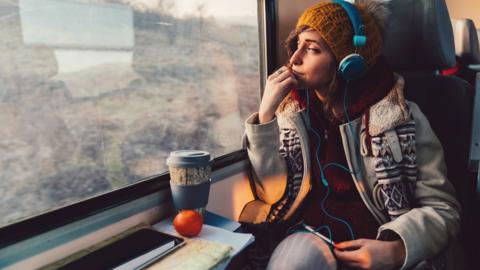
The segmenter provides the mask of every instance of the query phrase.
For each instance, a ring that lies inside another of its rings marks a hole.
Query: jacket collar
[[[386,97],[370,107],[369,114],[369,129],[368,131],[371,136],[377,136],[384,132],[410,120],[410,117],[408,109],[404,96],[404,78],[395,73],[395,84]]]
[[[381,100],[370,107],[369,112],[369,120],[368,131],[371,136],[377,136],[386,131],[410,120],[410,116],[404,95],[404,84],[405,86],[404,78],[397,74],[395,74],[395,84],[386,96]],[[287,115],[301,112],[305,110],[298,101],[288,96],[287,96],[281,111],[277,111],[276,113],[286,117]]]

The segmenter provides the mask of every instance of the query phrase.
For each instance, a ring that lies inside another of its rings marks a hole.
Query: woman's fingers
[[[366,239],[358,239],[356,240],[348,241],[339,243],[335,245],[334,253],[337,259],[345,265],[349,267],[364,269],[390,269],[392,268],[383,267],[387,265],[382,263],[381,254],[373,255],[372,249],[374,245],[380,241],[376,240]]]
[[[284,89],[288,86],[292,87],[297,85],[297,81],[294,76],[290,76],[288,77],[279,83],[279,87],[282,89]],[[288,89],[286,90],[290,90],[292,89]]]
[[[290,70],[285,66],[283,66],[274,72],[269,76],[268,75],[268,80],[272,81],[273,80],[277,79],[280,76],[286,72],[284,71]]]
[[[346,241],[338,243],[335,244],[335,248],[342,250],[352,250],[357,249],[363,246],[365,243],[364,239],[358,239],[356,240]]]
[[[265,87],[262,99],[259,110],[259,118],[260,124],[271,120],[273,116],[279,105],[291,89],[297,85],[297,81],[291,72],[288,68],[284,66],[269,76],[267,81]]]
[[[288,67],[284,66],[279,69],[270,75],[268,79],[269,80],[269,84],[274,85],[276,84],[278,86],[277,90],[285,90],[285,87],[290,86],[294,86],[298,83],[295,77]]]
[[[343,251],[336,249],[334,249],[334,253],[337,259],[344,262],[360,262],[362,259],[362,251],[358,250],[350,251]]]
[[[334,253],[338,261],[340,261],[342,265],[343,265],[357,269],[372,269],[373,265],[373,259],[370,254],[363,249],[359,249],[352,251],[341,251],[336,249],[335,248]],[[378,267],[375,269],[385,269],[383,268],[378,268]]]
[[[281,82],[290,77],[294,77],[293,73],[289,70],[287,69],[285,70],[277,76],[271,80],[274,82]]]

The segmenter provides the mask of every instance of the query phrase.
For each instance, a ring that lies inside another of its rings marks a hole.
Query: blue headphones
[[[352,4],[343,0],[333,0],[332,2],[340,5],[346,12],[351,22],[354,32],[353,40],[353,44],[355,48],[355,52],[348,55],[340,61],[338,70],[344,79],[348,81],[357,78],[362,74],[365,69],[365,63],[364,59],[361,55],[356,52],[358,47],[365,46],[367,39],[365,35],[365,27],[361,19],[361,17],[356,7]]]

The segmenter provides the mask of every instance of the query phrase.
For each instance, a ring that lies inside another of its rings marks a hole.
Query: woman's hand
[[[347,267],[351,267],[361,269],[397,269],[401,267],[405,259],[405,248],[402,240],[386,241],[367,239],[357,239],[359,240],[348,241],[335,244],[334,252],[337,260]]]
[[[270,121],[274,118],[275,112],[282,101],[289,91],[297,85],[297,81],[290,69],[284,66],[269,76],[266,83],[264,92],[260,106],[259,111],[259,120],[260,124]]]

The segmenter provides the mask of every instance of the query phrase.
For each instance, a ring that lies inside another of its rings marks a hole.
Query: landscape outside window
[[[146,177],[167,171],[165,161],[170,151],[180,149],[202,149],[218,156],[240,149],[244,119],[259,106],[259,49],[256,0],[203,0],[0,0],[0,195],[0,227],[20,220],[137,182]]]

